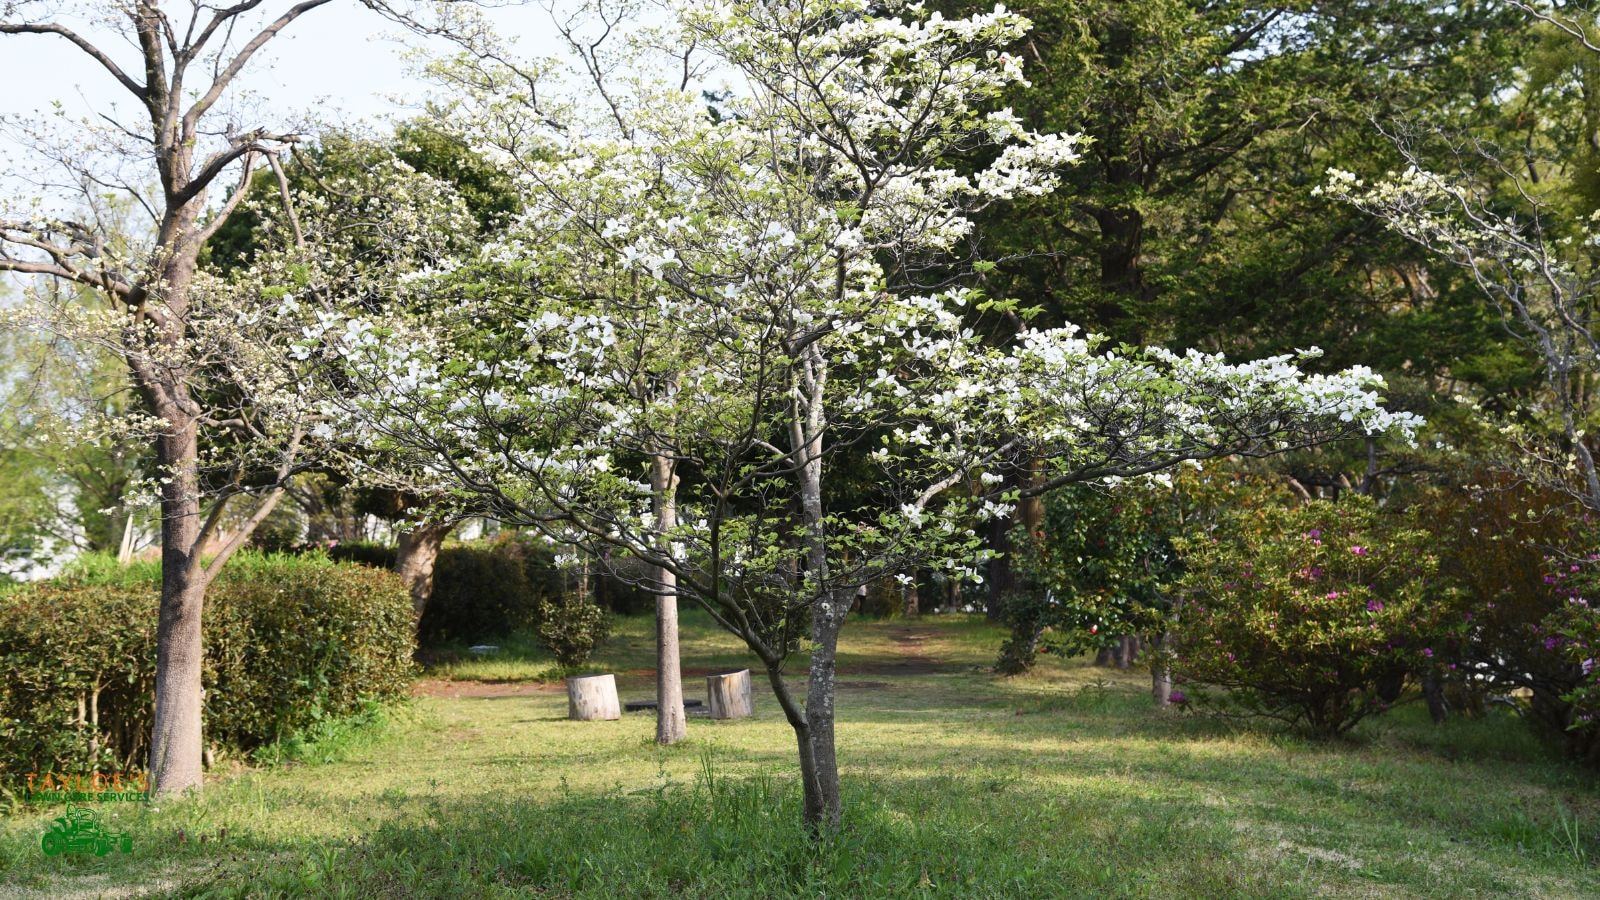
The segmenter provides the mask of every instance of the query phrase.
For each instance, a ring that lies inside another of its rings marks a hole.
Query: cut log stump
[[[749,669],[735,671],[707,676],[707,702],[711,719],[729,719],[753,716],[753,696]]]
[[[614,720],[622,718],[614,674],[592,675],[566,679],[569,699],[569,719],[582,721],[593,720]]]

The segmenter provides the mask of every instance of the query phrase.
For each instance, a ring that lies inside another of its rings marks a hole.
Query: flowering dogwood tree
[[[1581,223],[1565,223],[1508,169],[1491,158],[1497,176],[1510,180],[1525,205],[1522,216],[1507,213],[1489,186],[1463,177],[1446,177],[1413,165],[1405,171],[1370,185],[1346,171],[1331,170],[1328,182],[1317,190],[1373,214],[1399,233],[1462,267],[1502,316],[1510,333],[1538,354],[1547,391],[1541,400],[1525,408],[1520,419],[1506,423],[1501,431],[1517,445],[1519,457],[1508,462],[1511,469],[1537,484],[1564,492],[1590,510],[1600,512],[1600,435],[1595,431],[1600,409],[1590,385],[1600,373],[1600,334],[1596,331],[1597,301],[1600,297],[1600,210]]]
[[[275,505],[279,492],[269,489],[242,528],[207,567],[200,552],[214,535],[223,504],[207,519],[202,516],[201,432],[212,424],[257,443],[266,433],[227,409],[208,409],[198,370],[212,346],[197,346],[195,331],[201,312],[196,283],[202,249],[242,199],[251,171],[272,161],[298,137],[271,127],[234,125],[220,105],[260,49],[296,20],[329,0],[269,5],[253,0],[225,7],[194,3],[184,17],[151,0],[101,3],[21,1],[0,4],[0,35],[10,40],[52,40],[94,61],[122,90],[131,110],[98,110],[100,117],[54,128],[51,120],[12,119],[4,124],[48,171],[38,182],[79,185],[86,214],[68,214],[47,198],[8,198],[0,208],[0,271],[51,278],[101,291],[116,309],[115,321],[62,323],[57,329],[78,336],[100,335],[121,355],[143,407],[141,415],[118,425],[144,434],[158,463],[163,575],[150,773],[153,790],[165,794],[201,786],[201,614],[206,585],[224,560]],[[107,194],[135,201],[148,215],[149,238],[131,243],[117,242],[100,215]],[[274,435],[276,486],[290,472],[299,442],[293,429]],[[216,189],[238,184],[214,204]]]
[[[287,481],[302,465],[309,411],[294,394],[295,377],[284,368],[282,320],[247,284],[226,285],[200,265],[207,246],[244,201],[255,173],[271,169],[288,195],[281,159],[304,137],[298,130],[259,123],[236,89],[262,49],[301,18],[333,0],[169,5],[150,0],[8,0],[0,4],[0,43],[40,39],[89,60],[118,88],[116,101],[77,121],[65,115],[3,118],[0,125],[24,155],[13,184],[68,185],[76,194],[0,197],[0,273],[46,279],[103,294],[109,312],[52,303],[44,291],[2,324],[29,326],[98,346],[120,357],[141,409],[118,420],[81,423],[149,444],[158,470],[151,486],[160,507],[162,574],[150,779],[158,795],[202,786],[202,616],[206,586],[280,499]],[[256,503],[221,541],[226,515],[249,497]],[[399,20],[405,13],[378,0],[362,4]],[[148,217],[129,229],[120,211],[132,208]]]
[[[687,595],[751,647],[797,739],[807,822],[820,829],[839,823],[840,795],[834,736],[836,643],[856,589],[870,580],[929,566],[976,578],[980,544],[971,524],[1009,508],[996,465],[1022,451],[1044,461],[1036,491],[1078,481],[1153,472],[1185,460],[1282,449],[1415,424],[1381,409],[1372,372],[1306,375],[1289,356],[1239,365],[1208,354],[1113,348],[1071,329],[1026,332],[1008,352],[985,346],[963,321],[963,309],[991,301],[939,278],[971,247],[970,214],[986,205],[1053,189],[1056,169],[1078,157],[1081,139],[1030,132],[997,102],[1022,76],[1019,61],[1000,52],[1024,34],[1028,22],[1006,11],[949,21],[908,4],[786,0],[677,5],[669,27],[642,30],[629,50],[606,56],[579,40],[590,89],[562,95],[556,66],[518,66],[487,44],[446,70],[464,98],[457,112],[479,148],[516,175],[525,207],[513,234],[479,256],[408,281],[408,289],[434,299],[429,315],[398,319],[348,307],[319,310],[301,345],[323,364],[317,392],[333,430],[364,447],[351,463],[380,485],[448,494],[459,508],[542,529],[555,541],[623,549],[654,568],[647,585],[668,603]],[[842,458],[871,468],[870,498],[832,487]],[[694,91],[696,72],[728,74],[734,87],[711,107]],[[795,649],[809,656],[804,696],[789,686],[784,664]]]

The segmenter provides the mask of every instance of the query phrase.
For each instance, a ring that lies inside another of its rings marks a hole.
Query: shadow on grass
[[[624,793],[527,799],[486,796],[430,809],[424,820],[382,825],[363,842],[323,858],[229,866],[180,893],[185,896],[305,895],[477,897],[513,893],[546,893],[586,897],[729,897],[1102,896],[1303,896],[1315,892],[1300,860],[1252,859],[1238,831],[1179,808],[1143,807],[1114,788],[1035,797],[1020,783],[1003,779],[852,779],[846,790],[847,823],[839,833],[814,841],[801,825],[799,792],[794,780],[769,776],[730,779],[705,766],[694,782]]]
[[[1399,854],[1391,851],[1408,835],[1403,825],[1377,817],[1321,820],[1292,806],[1306,796],[1286,796],[1284,807],[1227,806],[1162,790],[1133,791],[1120,779],[1083,780],[1047,787],[1013,776],[851,777],[846,784],[846,820],[840,832],[814,841],[801,824],[797,782],[768,774],[734,779],[703,763],[698,778],[639,790],[529,798],[480,795],[446,804],[428,800],[423,812],[379,826],[359,843],[314,854],[223,864],[209,877],[179,892],[183,896],[494,896],[531,894],[585,897],[1045,897],[1212,897],[1390,893],[1404,895],[1562,893],[1589,875],[1581,860],[1535,872],[1506,870],[1503,845],[1458,861],[1449,840],[1441,837]]]

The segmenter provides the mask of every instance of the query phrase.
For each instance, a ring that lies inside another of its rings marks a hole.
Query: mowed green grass
[[[851,622],[844,631],[838,735],[846,792],[845,828],[829,840],[811,841],[800,826],[792,733],[759,679],[755,720],[690,719],[690,741],[668,749],[654,745],[651,713],[626,714],[618,723],[570,723],[559,685],[529,684],[553,665],[526,642],[507,641],[498,657],[447,662],[430,672],[426,695],[388,715],[387,725],[337,732],[298,763],[220,773],[201,801],[103,805],[112,825],[136,836],[129,856],[45,858],[37,842],[54,810],[26,810],[0,821],[0,896],[656,897],[997,897],[1600,896],[1600,785],[1540,747],[1509,714],[1433,727],[1414,703],[1359,729],[1354,740],[1332,745],[1149,707],[1147,673],[1098,670],[1082,660],[1047,660],[1033,676],[1002,680],[986,671],[1002,634],[979,618],[930,616],[915,622]],[[618,673],[624,699],[651,697],[652,621],[626,619],[594,664]],[[693,673],[746,663],[737,641],[690,612],[685,617],[684,666]],[[687,694],[703,697],[703,679],[690,675]]]

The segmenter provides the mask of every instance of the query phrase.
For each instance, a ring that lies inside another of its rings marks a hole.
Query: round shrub
[[[568,592],[543,597],[536,629],[540,640],[551,652],[563,668],[571,669],[586,663],[595,648],[609,636],[611,624],[609,613],[593,603]]]
[[[405,695],[413,675],[410,598],[399,578],[391,573],[359,566],[335,564],[321,556],[296,557],[269,556],[237,559],[230,563],[218,588],[214,587],[206,621],[208,736],[225,746],[251,748],[289,736],[324,717],[354,713],[366,699],[389,699]]]
[[[1015,584],[1002,600],[1001,617],[1010,630],[995,668],[1001,674],[1018,674],[1032,667],[1038,652],[1069,656],[1115,647],[1124,635],[1146,636],[1156,643],[1167,628],[1173,584],[1181,574],[1181,561],[1172,545],[1176,537],[1206,532],[1225,511],[1261,506],[1284,489],[1219,465],[1203,469],[1184,467],[1165,475],[1123,480],[1117,483],[1071,485],[1048,494],[1043,501],[1043,519],[1032,534],[1019,525],[1013,533]]]
[[[1471,623],[1447,685],[1468,710],[1482,710],[1490,697],[1515,698],[1526,722],[1539,734],[1560,744],[1569,755],[1600,766],[1600,728],[1587,727],[1574,700],[1588,678],[1580,659],[1560,651],[1574,647],[1561,636],[1562,631],[1582,632],[1598,590],[1571,590],[1589,577],[1570,568],[1590,550],[1597,527],[1593,514],[1573,508],[1568,498],[1490,473],[1481,473],[1471,488],[1437,491],[1424,498],[1425,512],[1442,538],[1441,570],[1465,588],[1471,598]],[[1589,607],[1573,601],[1581,597]]]
[[[206,655],[203,667],[206,742],[242,752],[278,740],[327,717],[352,713],[368,701],[403,697],[413,674],[411,601],[399,579],[388,572],[334,563],[321,556],[259,556],[247,552],[232,560],[209,590],[203,621]],[[143,768],[153,703],[160,568],[150,565],[121,568],[97,560],[58,580],[28,586],[0,597],[0,667],[9,676],[0,682],[0,765],[10,771],[128,770]]]
[[[1387,709],[1399,695],[1407,674],[1429,670],[1436,664],[1436,650],[1459,638],[1466,628],[1457,603],[1458,591],[1440,583],[1433,536],[1402,516],[1380,511],[1369,498],[1353,496],[1338,503],[1320,501],[1290,508],[1270,506],[1226,516],[1213,536],[1178,539],[1186,571],[1179,583],[1183,601],[1177,615],[1177,673],[1191,681],[1228,689],[1217,701],[1238,711],[1281,719],[1323,737],[1341,734],[1367,716]]]

